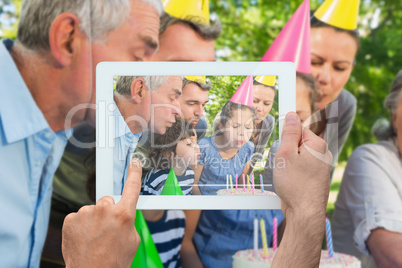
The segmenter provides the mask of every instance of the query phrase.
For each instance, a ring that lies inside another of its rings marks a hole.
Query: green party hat
[[[137,210],[136,215],[135,223],[135,227],[141,239],[140,244],[133,261],[130,268],[162,268],[164,267],[161,260],[157,250],[146,222],[144,217],[141,211]]]
[[[167,180],[166,178],[165,184],[162,190],[161,195],[183,195],[183,193],[179,185],[178,179],[177,178],[173,170],[173,168],[171,168],[168,175]]]

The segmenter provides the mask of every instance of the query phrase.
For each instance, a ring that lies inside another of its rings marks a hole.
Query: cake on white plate
[[[233,257],[233,268],[264,268],[271,267],[275,254],[275,252],[271,247],[268,251],[268,256],[264,257],[263,253],[263,249],[259,249],[256,254],[255,254],[253,249],[247,250],[238,251]],[[321,254],[321,258],[319,268],[345,268],[343,267],[351,268],[361,268],[361,263],[358,259],[353,256],[348,255],[339,253],[334,253],[334,257],[329,257],[328,250],[322,250]]]
[[[251,196],[255,195],[262,196],[260,195],[273,196],[277,195],[273,192],[264,190],[264,192],[261,191],[261,189],[255,189],[253,194],[253,192],[252,189],[245,189],[245,192],[243,188],[231,189],[225,189],[227,188],[217,191],[217,195],[234,196]]]

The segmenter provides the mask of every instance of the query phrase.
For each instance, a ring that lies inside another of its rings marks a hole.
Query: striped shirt
[[[181,267],[180,254],[181,247],[183,239],[185,228],[185,215],[183,211],[179,210],[167,210],[159,221],[153,222],[147,221],[148,227],[152,236],[153,240],[158,251],[162,262],[165,268],[176,268]]]
[[[154,242],[162,262],[165,268],[174,268],[181,267],[180,254],[185,228],[185,215],[183,211],[179,210],[167,210],[159,221],[153,222],[147,221],[148,226]],[[169,171],[168,169],[164,170],[153,169],[148,172],[143,181],[141,192],[144,195],[160,195],[168,175]],[[192,188],[194,181],[194,173],[191,168],[187,167],[183,175],[177,177],[180,186],[184,195],[192,195]]]
[[[162,170],[158,169],[153,169],[148,172],[143,181],[142,185],[141,194],[146,195],[160,195],[168,175],[169,169]],[[189,167],[187,167],[183,175],[177,177],[179,184],[184,195],[192,195],[192,189],[194,181],[194,171]]]

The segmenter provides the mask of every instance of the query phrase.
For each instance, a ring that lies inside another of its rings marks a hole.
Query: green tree
[[[371,127],[378,118],[389,117],[382,104],[385,97],[388,93],[393,78],[402,66],[402,12],[400,1],[392,1],[373,0],[369,1],[361,1],[359,19],[359,31],[361,35],[361,47],[356,58],[356,65],[350,79],[345,87],[358,98],[358,108],[356,118],[348,140],[340,157],[341,161],[346,160],[354,149],[364,143],[374,142],[375,139],[371,133]],[[216,41],[217,59],[223,61],[259,61],[286,23],[303,0],[281,1],[230,1],[218,0],[211,3],[212,13],[220,17],[223,27],[222,36]],[[318,7],[322,1],[310,0],[310,6],[313,10]],[[213,103],[221,103],[219,99],[214,99]],[[215,97],[228,97],[222,94]]]
[[[361,144],[375,141],[370,129],[377,119],[382,117],[389,118],[388,114],[384,109],[382,103],[389,90],[393,78],[402,67],[402,2],[390,0],[362,0],[360,5],[359,20],[359,31],[361,35],[361,48],[356,58],[356,65],[349,81],[345,87],[358,98],[358,108],[356,118],[351,133],[339,160],[346,160],[353,150]],[[217,59],[221,61],[259,61],[270,45],[303,0],[288,0],[284,1],[264,0],[210,0],[211,16],[219,16],[223,26],[222,36],[216,41]],[[15,39],[16,35],[19,15],[22,0],[0,0],[0,38],[8,38]],[[211,104],[207,107],[208,121],[211,123],[218,110],[230,98],[241,81],[232,81],[223,79],[212,90]],[[310,5],[313,10],[321,4],[323,0],[311,0]]]
[[[18,24],[21,5],[22,0],[0,0],[0,39],[5,38],[9,38],[15,40],[17,35],[17,30]]]

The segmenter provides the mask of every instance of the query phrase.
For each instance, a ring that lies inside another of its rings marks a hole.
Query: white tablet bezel
[[[211,76],[226,75],[230,76],[257,75],[274,75],[278,76],[279,85],[278,89],[279,93],[279,134],[282,134],[283,119],[288,112],[296,110],[296,74],[295,65],[290,62],[102,62],[97,65],[96,72],[96,146],[96,201],[104,196],[112,196],[117,203],[122,195],[113,195],[113,139],[114,133],[113,124],[113,77],[118,76],[145,76],[202,75]],[[280,209],[280,199],[276,196],[211,196],[140,196],[136,208],[141,210],[156,209],[204,209],[208,210],[215,209]]]

